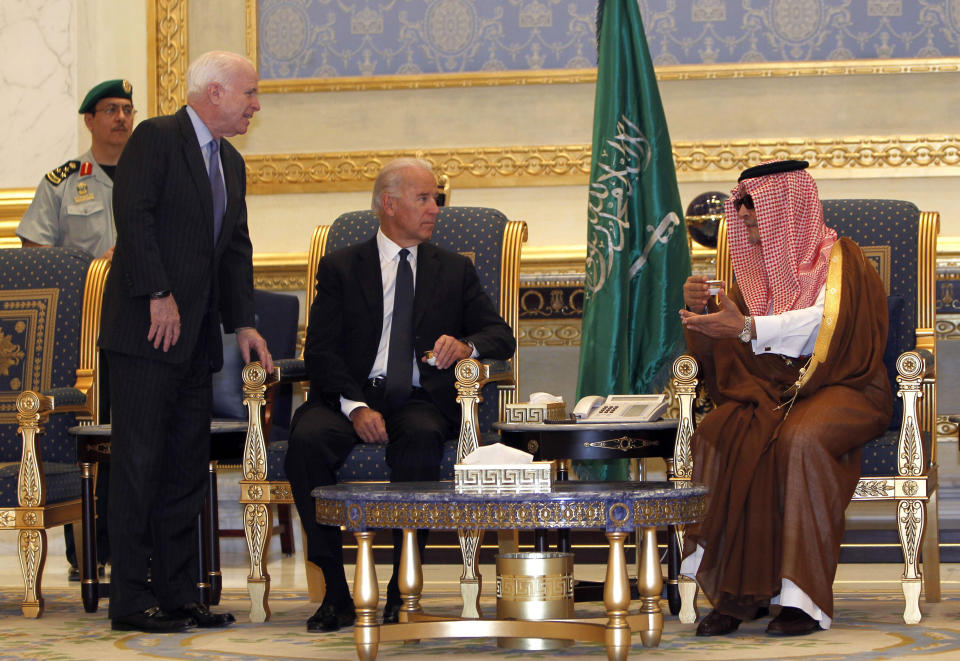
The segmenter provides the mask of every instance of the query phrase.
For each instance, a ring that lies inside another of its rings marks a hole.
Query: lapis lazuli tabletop
[[[660,525],[693,523],[701,519],[705,511],[707,487],[686,482],[604,482],[571,481],[554,483],[551,491],[544,493],[457,493],[452,482],[346,483],[320,487],[313,490],[318,523],[344,526],[350,531],[390,528],[494,530],[499,529],[519,530],[541,528],[595,529],[613,532]]]

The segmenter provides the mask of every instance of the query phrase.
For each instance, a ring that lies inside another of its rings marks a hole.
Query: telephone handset
[[[670,403],[665,394],[641,394],[639,395],[611,395],[605,398],[601,396],[586,396],[579,401],[573,410],[573,414],[577,422],[652,422],[660,419]]]

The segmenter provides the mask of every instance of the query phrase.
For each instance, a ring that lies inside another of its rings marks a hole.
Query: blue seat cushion
[[[361,481],[388,481],[390,477],[385,457],[385,447],[381,445],[357,443],[337,472],[338,482]],[[269,444],[267,448],[267,481],[287,481],[284,467],[284,463],[288,445],[288,441],[280,441]],[[440,480],[453,480],[453,467],[456,459],[457,439],[445,442],[440,468]]]
[[[44,462],[43,467],[47,492],[46,499],[47,505],[55,504],[80,498],[80,471],[76,463]],[[18,507],[17,489],[19,465],[13,464],[0,468],[0,507]]]

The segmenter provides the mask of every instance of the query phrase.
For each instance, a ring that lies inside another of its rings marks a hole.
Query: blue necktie
[[[412,313],[413,309],[414,287],[412,270],[407,258],[409,251],[405,248],[399,251],[399,260],[397,268],[388,358],[385,399],[390,409],[395,409],[409,397],[412,388],[413,334]]]
[[[209,174],[209,178],[212,192],[213,206],[213,212],[214,244],[218,241],[222,226],[222,221],[225,209],[226,197],[223,179],[221,175],[220,162],[218,151],[218,141],[213,139],[210,143]]]

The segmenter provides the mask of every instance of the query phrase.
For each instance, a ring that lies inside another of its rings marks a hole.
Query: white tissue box
[[[565,402],[560,402],[540,404],[522,403],[506,404],[506,423],[539,423],[561,421],[567,418]]]
[[[536,493],[549,492],[556,473],[556,461],[536,461],[524,464],[497,465],[487,464],[458,464],[454,465],[455,491],[462,493]]]

